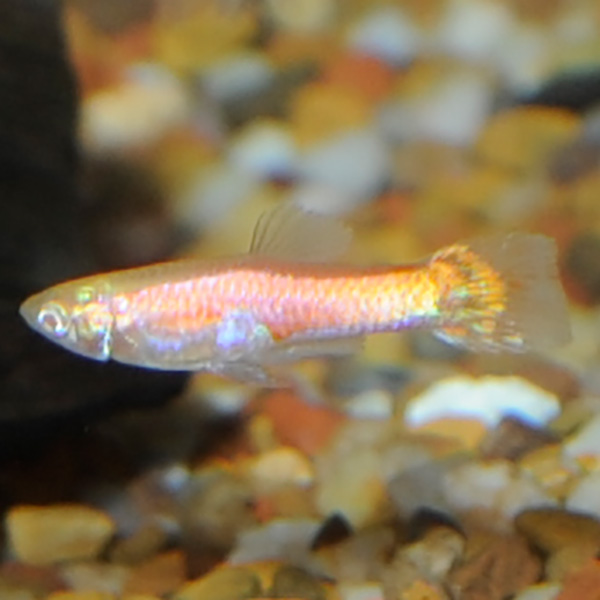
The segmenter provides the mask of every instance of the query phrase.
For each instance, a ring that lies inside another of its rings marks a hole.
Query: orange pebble
[[[273,429],[280,442],[297,448],[308,455],[314,455],[326,446],[346,419],[343,415],[329,408],[308,404],[289,390],[278,390],[272,392],[261,400],[258,410],[270,418],[273,423]]]
[[[556,598],[556,600],[600,600],[600,561],[594,560],[587,563],[584,567],[567,578],[563,590]]]
[[[357,54],[347,53],[336,57],[332,60],[322,76],[324,82],[347,88],[349,92],[359,94],[371,102],[377,102],[386,97],[392,90],[394,79],[394,73],[389,67],[375,57]]]

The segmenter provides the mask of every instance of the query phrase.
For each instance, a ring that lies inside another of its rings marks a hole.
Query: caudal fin
[[[476,351],[507,351],[519,352],[564,344],[570,340],[570,329],[565,296],[559,280],[556,259],[557,252],[554,241],[546,236],[522,233],[514,233],[504,236],[494,236],[452,246],[437,253],[431,259],[431,267],[444,274],[442,299],[440,303],[441,323],[435,334],[446,341]]]

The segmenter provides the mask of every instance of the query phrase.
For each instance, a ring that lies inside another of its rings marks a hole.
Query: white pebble
[[[561,584],[557,583],[541,583],[530,587],[518,593],[513,600],[553,600],[558,597],[558,596],[561,591]]]
[[[487,463],[469,463],[458,467],[450,471],[444,476],[443,485],[445,496],[449,505],[456,510],[461,512],[479,508],[489,509],[510,519],[526,508],[556,505],[555,501],[551,498],[532,480],[526,475],[518,471],[516,467],[507,461],[496,461]]]
[[[187,93],[177,78],[167,71],[155,66],[146,65],[131,69],[129,80],[115,87],[92,94],[84,100],[81,111],[81,136],[85,147],[91,151],[101,153],[143,146],[154,142],[172,128],[185,122],[191,113]]]
[[[357,419],[378,419],[385,420],[391,418],[393,414],[393,400],[390,393],[384,390],[378,389],[372,389],[359,394],[344,402],[344,411],[350,416]]]
[[[407,15],[398,8],[387,6],[378,9],[367,15],[365,19],[356,24],[350,33],[348,43],[353,50],[374,56],[393,65],[399,65],[409,62],[420,52],[423,44],[423,35]]]
[[[270,63],[261,54],[245,53],[230,57],[214,63],[202,73],[202,82],[204,91],[214,99],[221,102],[255,94],[269,85],[274,77],[274,70]]]
[[[563,446],[563,451],[567,457],[578,458],[589,456],[600,457],[600,414],[589,420],[589,423],[576,432]]]
[[[192,232],[197,232],[218,224],[227,218],[236,207],[255,192],[259,184],[256,177],[247,172],[224,165],[215,165],[202,171],[188,189],[178,200],[176,206],[177,219]]]
[[[301,157],[299,169],[300,175],[304,181],[329,187],[344,194],[357,203],[369,200],[380,190],[390,175],[390,158],[388,149],[378,134],[367,129],[343,134],[311,148]]]
[[[277,29],[285,29],[302,33],[312,33],[321,31],[332,25],[337,13],[337,0],[265,0],[269,15],[276,25]]]
[[[506,41],[515,20],[509,8],[504,3],[487,0],[452,0],[446,3],[446,12],[438,29],[436,43],[443,54],[455,56],[463,60],[473,62],[485,62],[505,48]]]
[[[281,560],[292,564],[301,565],[307,560],[313,540],[320,528],[321,524],[318,520],[309,519],[273,520],[264,526],[242,532],[238,537],[236,546],[228,558],[228,562],[232,565],[237,565],[266,560]]]
[[[501,77],[508,89],[515,94],[526,94],[535,92],[547,77],[548,57],[552,50],[553,40],[545,31],[529,25],[521,24],[511,30],[505,41],[503,50],[497,53],[494,61]]]
[[[470,72],[457,72],[436,84],[433,90],[428,94],[391,103],[383,107],[380,114],[380,122],[384,131],[393,138],[401,141],[426,139],[441,143],[459,146],[469,145],[476,140],[491,110],[492,92],[490,85],[483,77]]]
[[[408,403],[405,413],[405,422],[410,427],[417,427],[443,418],[464,417],[477,419],[489,427],[495,427],[506,416],[515,417],[533,426],[543,426],[559,414],[560,404],[555,395],[534,385],[523,378],[510,376],[506,377],[488,376],[477,378],[459,376],[442,380],[433,384],[420,395],[414,398]]]
[[[340,583],[338,590],[341,600],[379,600],[384,598],[383,589],[380,583],[374,583],[369,582],[365,583]]]
[[[594,472],[580,479],[566,500],[566,508],[576,512],[581,512],[593,515],[600,519],[600,473]]]
[[[298,159],[298,152],[293,137],[288,129],[278,123],[262,121],[252,123],[230,142],[228,153],[228,160],[234,168],[253,175],[260,179],[267,179],[280,177],[289,178],[294,176]]]

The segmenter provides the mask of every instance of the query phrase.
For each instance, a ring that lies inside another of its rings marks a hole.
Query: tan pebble
[[[150,559],[134,568],[124,587],[125,593],[145,594],[161,596],[170,594],[184,583],[186,571],[185,558],[181,551],[175,550],[158,555]]]
[[[548,492],[555,498],[560,499],[564,499],[569,492],[572,483],[577,474],[575,468],[569,468],[565,462],[560,445],[554,444],[541,447],[526,454],[522,457],[519,464],[522,470],[530,475]]]
[[[238,567],[224,568],[212,572],[198,580],[186,584],[174,594],[173,600],[240,600],[261,596],[261,585],[258,577],[249,569]]]
[[[296,449],[289,447],[281,447],[262,454],[255,458],[249,468],[250,475],[260,489],[269,490],[289,484],[303,486],[311,484],[314,478],[314,473],[312,465],[308,459]]]
[[[168,535],[164,528],[154,523],[149,523],[143,526],[130,537],[122,539],[115,543],[110,554],[110,558],[112,562],[127,564],[136,564],[154,555],[167,543]]]
[[[563,109],[535,107],[520,107],[515,109],[500,112],[490,119],[478,142],[478,151],[484,161],[506,168],[529,172],[542,168],[560,147],[575,139],[580,129],[580,117]]]
[[[25,562],[38,565],[51,564],[69,560],[78,560],[92,558],[98,555],[115,532],[115,526],[112,520],[102,512],[83,505],[57,505],[48,507],[26,506],[19,506],[10,510],[6,518],[6,526],[10,545],[16,557]]]
[[[60,571],[63,580],[68,588],[79,591],[92,590],[114,594],[119,594],[123,589],[124,584],[129,574],[129,568],[122,565],[118,565],[101,562],[76,562],[63,565]]]
[[[552,553],[566,546],[577,545],[593,545],[600,550],[600,521],[590,516],[568,512],[567,510],[556,508],[540,508],[527,510],[518,515],[515,520],[516,527],[527,537],[534,546],[547,553]]]
[[[316,489],[315,498],[318,509],[324,515],[336,513],[342,514],[355,528],[366,525],[375,520],[380,520],[389,508],[389,499],[381,472],[381,458],[377,451],[365,449],[355,453],[350,460],[343,461],[330,468],[320,470],[319,477],[320,483]]]
[[[401,593],[400,598],[402,600],[447,600],[447,595],[438,587],[422,580],[417,580],[406,590]]]
[[[364,127],[368,124],[371,118],[371,108],[366,100],[357,95],[348,94],[347,90],[342,87],[331,84],[313,83],[299,90],[292,102],[290,119],[294,136],[300,146],[308,146],[327,139],[339,133]]]
[[[156,22],[154,39],[155,59],[177,71],[195,72],[212,64],[217,60],[230,55],[255,35],[258,25],[256,16],[247,3],[240,3],[240,9],[230,11],[224,10],[220,0],[197,2],[187,2],[187,6],[181,11],[173,7],[182,3],[169,0],[161,2],[160,18]]]
[[[295,0],[291,2],[283,0],[265,0],[265,5],[270,16],[277,28],[287,29],[298,32],[313,32],[320,31],[330,25],[336,14],[337,2],[334,0]]]
[[[117,600],[117,596],[107,592],[89,591],[63,591],[50,594],[45,600]]]
[[[598,544],[594,543],[585,543],[583,544],[575,544],[567,546],[558,550],[549,556],[546,562],[545,567],[546,578],[551,581],[562,581],[568,576],[583,568],[590,560],[594,559],[598,551]]]
[[[429,434],[451,439],[460,443],[460,447],[466,449],[473,449],[477,447],[483,439],[486,433],[486,427],[484,423],[475,419],[462,418],[443,418],[410,429],[416,433]]]
[[[304,570],[292,566],[286,565],[281,567],[275,572],[271,588],[269,595],[275,598],[302,598],[306,600],[326,600],[325,590],[321,584],[312,576]]]
[[[452,528],[441,526],[428,531],[422,539],[401,549],[400,553],[413,563],[422,575],[430,579],[439,581],[446,577],[450,570],[461,558],[465,549],[465,538]]]
[[[449,574],[449,585],[454,597],[483,598],[487,600],[502,600],[513,595],[519,590],[538,581],[541,571],[541,564],[539,558],[535,556],[524,539],[517,535],[498,535],[478,533],[468,536],[464,558],[460,565]]]

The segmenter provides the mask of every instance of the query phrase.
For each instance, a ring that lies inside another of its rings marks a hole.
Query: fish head
[[[93,359],[106,361],[110,357],[112,332],[114,319],[110,309],[110,291],[106,284],[99,284],[90,278],[55,285],[26,299],[20,307],[20,314],[31,328],[48,339],[73,352]]]

